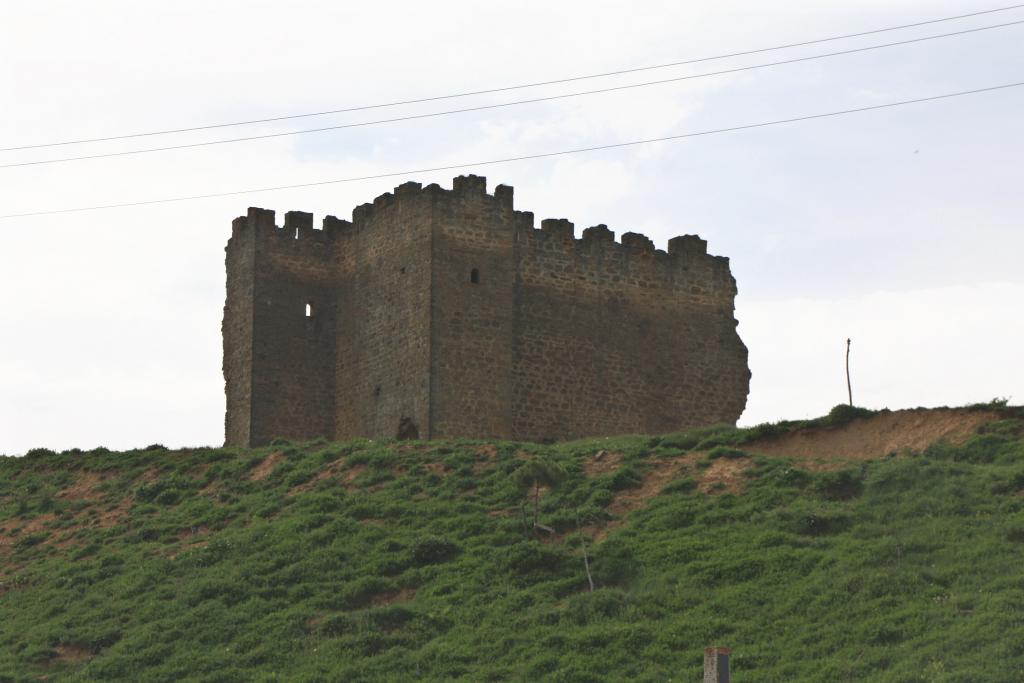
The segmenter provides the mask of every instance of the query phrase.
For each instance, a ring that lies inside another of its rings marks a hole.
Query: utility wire
[[[352,128],[438,117],[470,112],[481,111],[625,90],[754,70],[899,46],[1011,26],[1024,24],[1024,19],[1006,23],[876,45],[773,62],[644,82],[500,103],[403,116],[387,119],[341,124],[317,128],[269,133],[243,137],[123,151],[31,161],[0,164],[0,168],[10,168],[61,163],[95,159],[126,156],[285,137]]]
[[[187,196],[63,209],[0,215],[0,220],[25,217],[60,214],[178,202],[338,184],[415,174],[499,164],[641,145],[652,143],[670,141],[812,120],[933,101],[1024,86],[1023,81],[1013,83],[862,107],[776,120],[647,139],[481,161],[454,164],[321,181]]]
[[[1007,6],[941,18],[793,43],[673,62],[522,84],[382,103],[329,110],[231,122],[92,138],[79,139],[0,148],[0,152],[118,140],[264,123],[421,103],[530,88],[646,71],[756,54],[906,29],[1022,8],[1024,4]]]

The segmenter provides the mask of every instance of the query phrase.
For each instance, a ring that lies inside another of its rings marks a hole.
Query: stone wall
[[[346,226],[337,242],[338,350],[335,372],[336,392],[336,434],[340,439],[356,436],[395,437],[404,428],[404,435],[427,438],[429,403],[431,240],[430,224],[431,203],[412,182],[355,209],[351,225]]]
[[[228,298],[225,310],[225,376],[229,402],[227,443],[261,444],[281,435],[304,439],[333,433],[335,384],[331,373],[335,349],[335,270],[332,263],[334,235],[312,228],[312,215],[299,212],[286,213],[284,227],[275,227],[275,212],[252,208],[244,218],[236,219],[228,246]],[[231,265],[247,258],[247,268],[240,272],[233,271]]]
[[[696,236],[677,237],[661,252],[645,236],[627,232],[618,243],[605,225],[588,228],[578,240],[568,220],[545,220],[537,230],[531,213],[513,210],[513,188],[500,186],[489,196],[484,177],[456,177],[452,191],[410,182],[354,210],[351,222],[325,217],[322,230],[313,230],[311,215],[290,211],[282,229],[274,226],[274,212],[255,208],[235,222],[227,250],[228,287],[223,328],[227,406],[226,437],[228,444],[256,445],[275,438],[468,437],[542,440],[634,432],[657,433],[720,422],[735,423],[745,405],[748,386],[747,351],[737,335],[733,309],[736,288],[726,259],[707,255],[705,242]]]
[[[233,222],[232,235],[226,248],[226,268],[227,272],[226,297],[222,324],[223,358],[222,368],[225,380],[226,403],[225,422],[225,442],[229,445],[248,445],[250,441],[252,382],[252,348],[255,242],[252,234],[256,228],[249,229],[248,217],[239,217]]]
[[[746,349],[736,333],[732,307],[736,291],[726,259],[707,256],[698,237],[676,238],[669,253],[657,251],[645,236],[627,232],[619,244],[605,225],[587,228],[580,239],[574,239],[574,226],[565,219],[542,221],[540,230],[524,229],[518,275],[520,329],[514,374],[515,408],[513,431],[516,438],[529,440],[562,439],[598,434],[659,433],[720,422],[734,423],[745,406],[749,378]]]
[[[433,185],[429,190],[434,202],[434,242],[432,354],[432,435],[436,437],[466,436],[508,438],[512,433],[512,342],[514,331],[513,281],[514,275],[512,191],[506,187],[494,196],[486,194],[485,179],[471,176],[456,179],[451,193]]]

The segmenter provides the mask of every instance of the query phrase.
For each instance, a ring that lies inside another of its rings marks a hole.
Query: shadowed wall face
[[[251,208],[247,216],[235,221],[227,250],[228,292],[224,318],[225,370],[228,405],[226,424],[226,443],[250,445],[266,444],[276,436],[307,439],[333,434],[335,327],[336,297],[331,245],[323,231],[313,231],[311,214],[288,212],[283,229],[275,226],[273,212]]]
[[[233,222],[232,235],[226,248],[226,268],[227,272],[226,299],[222,324],[223,354],[222,368],[225,379],[226,402],[225,427],[225,442],[229,445],[248,445],[250,441],[252,386],[252,363],[253,297],[255,281],[255,240],[250,236],[257,228],[248,217],[239,217]],[[268,221],[273,224],[272,214]]]
[[[568,220],[546,220],[535,230],[532,214],[513,210],[513,188],[500,186],[489,196],[484,177],[456,177],[452,191],[410,182],[354,210],[352,223],[327,216],[322,230],[313,230],[311,215],[290,211],[282,228],[275,228],[273,212],[255,208],[235,222],[227,249],[228,291],[223,327],[227,400],[226,439],[230,445],[259,445],[279,436],[293,439],[371,437],[427,438],[456,436],[542,440],[635,432],[656,433],[737,420],[745,405],[750,376],[732,312],[736,289],[726,258],[707,256],[705,242],[694,235],[672,239],[666,254],[641,235],[627,232],[618,243],[605,225],[586,229],[578,240]]]
[[[734,422],[743,411],[749,379],[746,350],[736,332],[732,306],[736,291],[726,260],[707,256],[698,237],[675,243],[671,254],[658,253],[644,236],[627,233],[619,245],[604,225],[588,229],[580,241],[573,238],[573,225],[565,221],[543,221],[541,230],[524,230],[522,256],[518,266],[520,330],[515,368],[515,433],[523,439],[563,439],[595,434],[660,433],[719,422]]]

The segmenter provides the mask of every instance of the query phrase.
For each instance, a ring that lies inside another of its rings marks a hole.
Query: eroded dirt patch
[[[105,529],[113,527],[125,520],[134,500],[131,496],[124,497],[115,505],[101,503],[95,490],[96,479],[87,476],[84,481],[80,480],[57,495],[67,500],[93,500],[94,504],[74,516],[72,525],[56,529],[47,537],[39,541],[39,546],[49,546],[64,550],[81,543],[76,537],[83,529]],[[47,513],[28,520],[17,518],[6,519],[0,524],[4,529],[0,534],[0,550],[10,549],[21,539],[42,532],[50,531],[50,526],[58,517],[53,513]],[[97,481],[105,481],[104,476]],[[69,495],[62,495],[70,491]]]
[[[147,469],[133,480],[133,484],[151,483],[157,480],[160,476],[159,468],[151,467]]]
[[[619,493],[608,507],[608,511],[613,514],[619,516],[626,514],[645,505],[652,498],[660,494],[667,483],[681,475],[701,454],[689,454],[682,456],[678,456],[656,460],[643,474],[643,480],[640,486],[625,490]]]
[[[714,495],[727,492],[738,493],[742,491],[745,471],[753,466],[749,458],[718,458],[702,471],[695,467],[696,462],[707,455],[703,451],[654,460],[644,473],[642,482],[639,486],[620,492],[606,510],[619,519],[587,525],[580,529],[595,542],[603,540],[610,531],[622,525],[624,516],[645,506],[653,498],[661,494],[664,488],[673,481],[688,476],[698,479],[698,490],[707,495]]]
[[[416,594],[416,588],[404,588],[398,591],[380,594],[371,598],[370,603],[373,606],[383,606],[407,602],[413,600]]]
[[[261,481],[269,477],[277,465],[284,457],[280,451],[276,451],[268,456],[253,469],[250,475],[250,479],[254,481]]]
[[[344,460],[336,460],[318,472],[308,481],[293,487],[288,491],[286,495],[291,496],[314,489],[320,481],[332,477],[336,477],[344,470],[345,466]]]
[[[838,427],[809,428],[748,443],[741,447],[750,453],[796,457],[814,461],[814,469],[829,469],[829,464],[837,460],[865,460],[881,458],[891,453],[907,450],[920,451],[937,442],[944,441],[954,445],[961,445],[983,424],[1000,419],[997,412],[956,409],[917,409],[894,411],[857,419]]]
[[[57,654],[53,661],[68,664],[78,664],[92,659],[94,655],[90,649],[76,644],[67,643],[55,646],[55,650]]]
[[[599,450],[594,454],[586,458],[583,463],[584,474],[589,477],[595,477],[616,470],[620,466],[623,459],[622,453],[616,452],[610,452],[606,450]]]
[[[8,530],[0,534],[0,548],[8,548],[14,545],[20,539],[41,532],[45,531],[50,522],[54,521],[57,517],[52,513],[47,513],[26,521],[19,518],[13,518],[5,521],[4,526]],[[46,540],[41,543],[46,543],[49,539]]]
[[[211,466],[211,463],[207,462],[203,462],[189,470],[188,474],[191,478],[199,480],[203,479]]]
[[[110,528],[122,522],[128,516],[128,512],[132,505],[133,501],[132,497],[126,496],[114,508],[101,510],[96,517],[94,526],[101,528]]]
[[[745,471],[754,466],[748,458],[718,458],[706,469],[702,473],[698,486],[698,490],[709,495],[714,495],[728,492],[737,494],[742,491]]]
[[[480,474],[494,467],[498,454],[497,448],[492,444],[486,444],[476,448],[475,453],[476,459],[472,466],[472,470],[474,474]]]
[[[342,478],[343,483],[347,489],[354,489],[355,487],[354,481],[367,469],[367,466],[363,464],[357,464],[348,469]]]
[[[76,481],[70,486],[57,493],[57,497],[66,500],[94,500],[104,496],[98,489],[99,486],[110,478],[110,474],[90,471],[83,471],[78,474]]]
[[[434,461],[424,463],[424,466],[427,471],[438,476],[443,477],[447,476],[448,470],[442,462]]]
[[[494,459],[498,456],[497,447],[493,444],[485,444],[478,447],[475,452],[475,455],[479,458],[490,460]]]

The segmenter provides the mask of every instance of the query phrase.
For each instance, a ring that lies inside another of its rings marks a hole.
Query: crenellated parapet
[[[617,242],[615,232],[602,223],[585,229],[577,239],[573,222],[563,218],[542,220],[538,230],[533,224],[533,214],[517,211],[516,229],[524,245],[522,269],[546,270],[564,280],[567,272],[574,272],[573,280],[624,288],[634,285],[646,289],[662,289],[666,296],[680,296],[696,303],[718,305],[728,300],[730,308],[736,289],[727,258],[707,254],[707,242],[696,235],[684,235],[670,239],[667,251],[656,248],[652,240],[643,234],[626,231]]]
[[[636,256],[653,258],[664,263],[685,268],[700,263],[713,267],[728,266],[728,258],[707,255],[707,242],[695,235],[684,235],[669,239],[668,251],[657,249],[650,238],[640,233],[625,232],[617,242],[614,233],[604,223],[584,229],[580,238],[575,238],[575,225],[567,219],[543,219],[539,229],[533,228],[533,214],[528,212],[515,212],[523,218],[517,227],[525,232],[527,239],[549,246],[559,245],[566,251],[587,252],[595,250],[618,254],[624,257]]]
[[[357,232],[370,228],[381,216],[389,216],[392,212],[422,207],[425,203],[436,209],[445,210],[453,210],[458,206],[467,202],[475,201],[495,211],[513,213],[513,188],[503,185],[497,186],[493,195],[486,193],[486,178],[474,175],[458,176],[453,181],[453,188],[448,190],[435,183],[424,186],[420,183],[409,181],[394,188],[392,192],[385,192],[370,202],[359,205],[353,209],[351,224]]]
[[[235,218],[232,222],[232,234],[230,243],[245,238],[253,238],[259,240],[272,240],[274,244],[291,247],[303,248],[309,245],[323,246],[332,244],[340,235],[351,229],[351,223],[331,216],[324,217],[321,228],[314,227],[314,217],[311,213],[300,211],[289,211],[285,213],[283,225],[278,226],[276,222],[276,211],[257,207],[249,207],[246,215]]]
[[[529,261],[562,262],[561,267],[573,267],[585,278],[599,279],[606,274],[616,282],[643,282],[646,288],[659,287],[697,299],[735,295],[735,286],[727,258],[708,255],[706,241],[696,235],[681,235],[668,240],[667,250],[657,249],[650,237],[634,232],[625,232],[617,242],[615,232],[603,224],[587,227],[577,239],[574,224],[566,218],[542,219],[537,229],[533,212],[514,210],[514,188],[500,184],[488,195],[485,176],[463,175],[453,179],[451,190],[436,184],[404,183],[353,209],[351,222],[325,215],[320,228],[315,227],[312,213],[297,211],[285,212],[283,226],[276,226],[274,210],[250,207],[246,215],[235,219],[232,225],[232,243],[249,234],[268,241],[274,250],[297,256],[308,253],[322,257],[347,237],[369,231],[399,229],[414,218],[414,211],[429,211],[432,217],[446,216],[449,223],[457,223],[463,216],[492,215],[496,218],[488,230],[509,230],[509,240],[525,245],[520,257]]]

